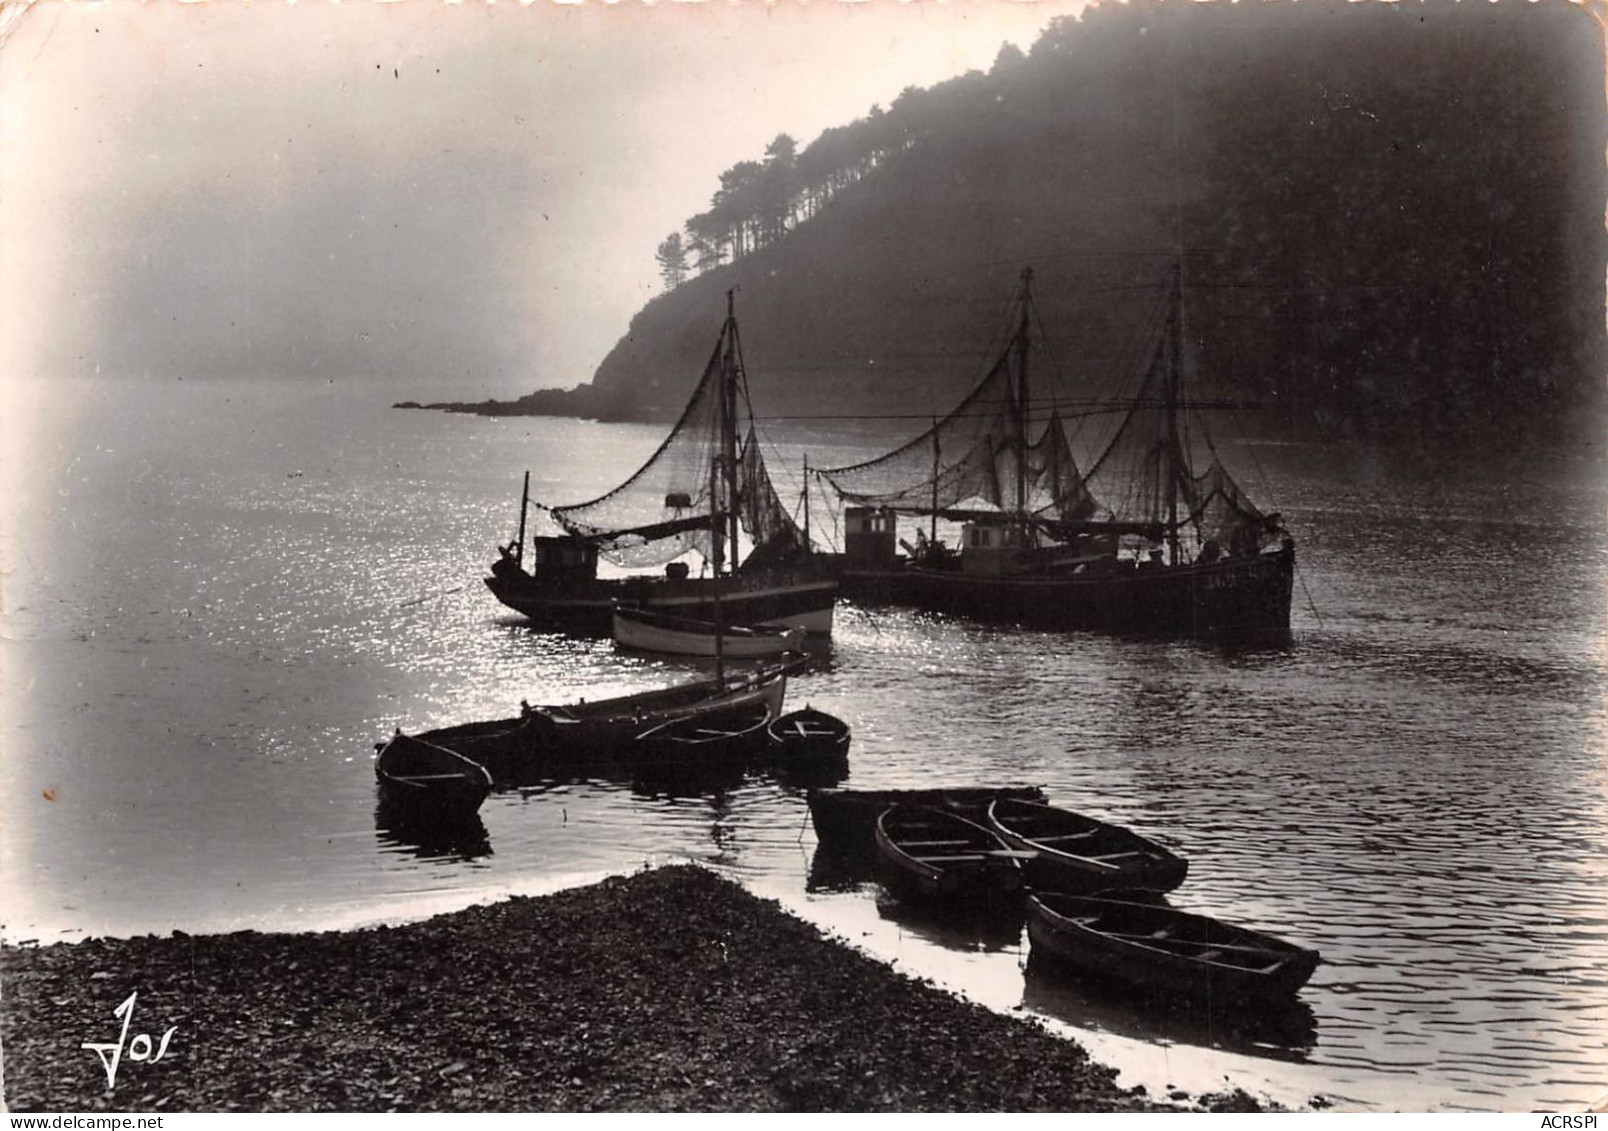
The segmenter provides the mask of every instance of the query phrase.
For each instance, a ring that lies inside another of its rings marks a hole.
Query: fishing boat
[[[1141,347],[1133,351],[1132,395],[1092,408],[1080,403],[1075,434],[1092,455],[1081,470],[1061,406],[1072,401],[1028,380],[1037,318],[1030,268],[1022,274],[1015,332],[971,394],[924,433],[877,459],[816,472],[845,504],[845,551],[837,560],[845,596],[1041,628],[1182,636],[1278,637],[1288,634],[1296,548],[1279,515],[1261,511],[1229,475],[1206,427],[1206,411],[1235,406],[1183,394],[1182,276],[1175,267]],[[913,545],[897,536],[899,518],[930,520]],[[939,535],[938,520],[960,524],[960,546],[952,549]]]
[[[613,640],[618,647],[666,654],[712,657],[719,651],[729,658],[764,658],[802,650],[806,632],[800,627],[729,625],[660,613],[645,609],[615,605],[613,613]]]
[[[1029,882],[1039,889],[1091,892],[1130,889],[1163,892],[1177,888],[1187,876],[1187,862],[1161,845],[1121,826],[1103,822],[1069,810],[1022,799],[1004,797],[991,800],[986,811],[987,823],[1008,845],[1036,853],[1026,866]]]
[[[525,554],[530,473],[521,496],[518,536],[500,550],[486,583],[499,601],[525,615],[534,625],[580,635],[608,636],[616,602],[658,613],[704,621],[714,621],[717,585],[726,624],[796,627],[812,634],[830,634],[838,587],[836,578],[814,570],[808,531],[800,528],[780,501],[768,473],[752,418],[742,430],[738,410],[749,401],[732,294],[728,292],[726,317],[711,356],[678,422],[653,456],[621,485],[590,502],[543,508],[562,532],[532,538],[533,561],[527,571]],[[599,557],[624,571],[663,567],[662,575],[598,576]],[[705,575],[692,576],[685,555],[697,551],[708,567]],[[738,561],[742,536],[752,548]]]
[[[895,805],[882,812],[877,821],[875,834],[879,875],[890,890],[901,896],[927,901],[981,905],[1018,903],[1023,883],[1021,860],[1028,854],[1011,849],[990,830],[948,810],[917,806]]]
[[[381,801],[388,817],[402,824],[438,827],[459,827],[473,818],[493,787],[493,779],[485,767],[457,752],[399,732],[379,749],[375,770]]]
[[[762,705],[768,717],[780,712],[791,665],[780,665],[745,674],[726,675],[620,696],[558,705],[534,706],[523,702],[518,717],[468,723],[421,733],[417,739],[462,755],[486,767],[498,783],[517,783],[554,766],[574,766],[619,758],[641,734],[662,723],[715,716],[744,707]]]
[[[830,788],[812,789],[806,797],[812,823],[820,846],[836,856],[870,858],[875,852],[877,819],[893,805],[929,807],[947,810],[976,822],[985,822],[988,803],[1000,795],[1040,801],[1046,800],[1042,787],[1027,785],[1000,786],[968,787],[949,786],[926,788],[858,790]]]
[[[1063,893],[1033,892],[1027,901],[1027,920],[1031,951],[1085,972],[1150,991],[1218,1000],[1292,996],[1309,980],[1321,958],[1317,952],[1253,930],[1152,902],[1133,902]]]

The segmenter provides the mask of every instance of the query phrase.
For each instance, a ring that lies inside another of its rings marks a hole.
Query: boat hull
[[[1065,892],[1093,892],[1129,890],[1164,892],[1178,888],[1187,876],[1188,862],[1160,845],[1132,831],[1067,810],[1020,799],[1001,798],[989,803],[987,825],[1011,847],[1035,853],[1024,866],[1028,880],[1035,888]]]
[[[876,823],[883,811],[896,804],[926,806],[947,809],[973,820],[985,820],[988,803],[998,796],[1017,797],[1028,800],[1044,801],[1044,790],[1037,786],[1014,785],[993,787],[944,787],[925,789],[854,790],[828,788],[811,790],[806,800],[819,845],[835,855],[869,860],[876,852]]]
[[[612,635],[616,645],[625,648],[656,653],[704,657],[749,658],[773,657],[802,649],[805,630],[798,627],[757,629],[745,626],[735,627],[720,634],[717,647],[715,626],[709,622],[687,620],[639,610],[616,608],[613,613]]]
[[[809,635],[830,635],[839,586],[838,580],[805,571],[764,571],[721,578],[718,583],[708,578],[637,577],[617,579],[543,580],[508,562],[500,562],[485,582],[499,602],[527,617],[535,627],[581,636],[607,637],[612,631],[615,603],[633,605],[655,612],[701,621],[714,621],[717,609],[725,623],[802,629]]]
[[[785,694],[787,669],[772,669],[741,680],[707,680],[610,699],[559,706],[532,707],[518,717],[464,724],[423,733],[416,738],[465,756],[485,767],[499,785],[521,784],[555,768],[580,767],[610,762],[628,762],[635,738],[654,727],[676,720],[714,716],[750,706],[762,706],[770,717],[778,713]]]
[[[769,704],[762,701],[713,714],[676,720],[658,725],[637,736],[632,743],[630,755],[635,765],[656,767],[666,771],[695,772],[718,765],[744,765],[754,760],[767,744],[766,728],[774,717]]]
[[[846,722],[807,706],[772,720],[767,728],[772,768],[780,780],[795,787],[820,788],[836,785],[848,776],[851,730]]]
[[[1036,892],[1027,900],[1027,925],[1032,952],[1092,976],[1118,981],[1152,994],[1214,1000],[1293,996],[1310,977],[1319,961],[1319,954],[1265,934],[1166,906]]]
[[[1289,634],[1294,574],[1294,550],[1288,547],[1267,553],[1198,564],[1088,575],[1052,573],[994,576],[910,566],[880,570],[844,568],[841,577],[843,594],[851,599],[909,605],[937,612],[1054,630],[1090,630],[1141,635],[1276,638]]]
[[[491,775],[482,765],[454,751],[398,733],[380,748],[375,769],[381,804],[387,818],[402,826],[434,828],[450,828],[464,825],[474,817],[494,785]]]
[[[1019,909],[1024,880],[1018,859],[990,830],[946,810],[909,806],[892,806],[878,818],[875,830],[878,875],[886,888],[897,897],[931,905],[952,906],[972,910]]]

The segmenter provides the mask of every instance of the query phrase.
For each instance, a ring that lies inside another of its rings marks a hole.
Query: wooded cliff
[[[735,171],[709,213],[688,223],[703,264],[640,311],[587,388],[526,398],[527,409],[621,419],[673,420],[708,357],[734,287],[753,406],[761,416],[945,412],[985,370],[1022,268],[1034,267],[1036,296],[1063,383],[1097,396],[1111,383],[1175,261],[1183,266],[1191,361],[1204,387],[1263,406],[1251,419],[1259,433],[1432,445],[1581,441],[1583,421],[1597,425],[1604,368],[1603,299],[1604,110],[1602,29],[1586,10],[1566,2],[1105,4],[1052,26],[1026,54],[1006,47],[992,67],[902,97],[831,137],[842,165],[834,182],[791,151],[787,200],[735,217]]]

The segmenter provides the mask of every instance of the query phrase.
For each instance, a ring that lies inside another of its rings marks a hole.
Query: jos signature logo
[[[153,1055],[153,1040],[147,1033],[136,1034],[130,1042],[128,1035],[134,1012],[137,995],[135,990],[114,1012],[114,1017],[122,1019],[122,1030],[116,1043],[82,1043],[81,1048],[95,1052],[100,1058],[107,1075],[108,1089],[115,1089],[117,1072],[126,1047],[127,1056],[132,1061],[153,1063],[160,1060],[166,1052],[170,1040],[178,1026],[170,1026],[163,1035]]]

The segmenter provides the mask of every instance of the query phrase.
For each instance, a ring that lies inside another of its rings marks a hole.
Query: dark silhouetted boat
[[[1259,997],[1252,1008],[1223,1008],[1224,1003],[1201,996],[1155,991],[1076,968],[1031,947],[1024,968],[1022,1006],[1082,1029],[1107,1032],[1133,1040],[1159,1045],[1187,1044],[1267,1059],[1301,1062],[1309,1058],[1318,1041],[1317,1019],[1301,996]]]
[[[636,763],[672,767],[697,767],[720,763],[744,763],[753,761],[766,747],[768,740],[766,730],[774,715],[769,703],[762,701],[664,722],[641,733],[633,740],[630,756]]]
[[[615,697],[550,706],[522,705],[519,717],[462,724],[421,733],[416,739],[458,753],[488,768],[497,784],[516,784],[540,778],[541,773],[557,766],[577,766],[627,759],[638,736],[661,724],[679,720],[713,717],[747,706],[762,706],[769,717],[779,713],[792,665],[782,665],[743,675],[729,675]]]
[[[806,707],[777,717],[769,723],[768,732],[775,757],[783,764],[791,765],[847,762],[851,740],[851,727],[842,720],[806,705]]]
[[[876,838],[878,874],[890,891],[903,898],[957,905],[981,906],[991,904],[1019,906],[1023,879],[1020,859],[1027,854],[1011,849],[988,828],[944,809],[896,804],[883,812],[876,821]]]
[[[1291,996],[1309,980],[1320,959],[1319,954],[1266,934],[1154,902],[1136,902],[1052,892],[1032,892],[1027,901],[1027,924],[1032,951],[1088,973],[1156,992],[1222,1000]]]
[[[1007,796],[1044,802],[1045,796],[1042,787],[1026,785],[981,787],[948,787],[860,790],[828,788],[810,790],[807,802],[818,843],[830,853],[850,859],[870,860],[876,853],[876,820],[893,805],[922,806],[943,809],[979,822],[986,821],[987,805],[996,797]]]
[[[986,811],[987,823],[1008,845],[1037,853],[1026,865],[1029,882],[1042,889],[1091,893],[1105,890],[1136,889],[1163,892],[1179,887],[1187,875],[1188,862],[1157,843],[1127,829],[1062,808],[1015,798],[994,798]]]
[[[473,818],[493,788],[493,779],[485,767],[456,751],[398,733],[381,747],[374,765],[382,806],[399,825],[445,828],[461,827]]]
[[[532,538],[533,569],[526,571],[524,551],[530,475],[521,498],[518,538],[500,551],[486,583],[497,599],[541,626],[582,635],[609,635],[616,602],[694,620],[801,628],[811,634],[830,634],[839,582],[813,569],[808,539],[779,500],[765,466],[752,420],[740,435],[738,410],[749,401],[731,292],[726,317],[707,366],[678,422],[653,456],[621,485],[589,502],[547,509],[564,533]],[[662,566],[665,573],[603,578],[597,575],[599,556],[626,570]],[[683,556],[695,550],[713,567],[708,576],[691,577]],[[739,531],[746,531],[753,550],[738,564]],[[722,578],[727,561],[735,568]]]
[[[1204,411],[1234,406],[1185,396],[1182,386],[1183,325],[1180,275],[1176,268],[1125,386],[1136,391],[1107,406],[1077,402],[1078,437],[1094,430],[1086,472],[1080,469],[1060,406],[1074,402],[1028,380],[1036,314],[1031,291],[1032,270],[1023,272],[1016,332],[976,388],[930,430],[877,459],[819,472],[846,505],[844,553],[837,559],[845,596],[1050,629],[1088,629],[1140,634],[1280,638],[1289,633],[1295,545],[1277,514],[1264,514],[1229,476],[1205,426]],[[897,517],[929,518],[931,532],[897,556]],[[938,539],[939,519],[962,524],[958,551]]]

